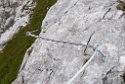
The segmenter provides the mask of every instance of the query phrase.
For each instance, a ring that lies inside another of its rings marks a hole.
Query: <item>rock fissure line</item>
[[[107,80],[107,75],[112,72],[112,70],[117,66],[114,66],[108,70],[102,80],[103,80],[103,82]]]
[[[109,11],[110,13],[111,9],[110,7],[104,14],[102,18],[102,19],[106,19],[105,18]]]
[[[96,31],[94,31],[89,38],[89,41],[88,39],[87,44],[88,45],[91,39],[95,32]],[[84,55],[86,56],[87,55],[86,50],[87,50],[87,46],[86,46],[84,50]]]
[[[48,81],[47,79],[47,84],[49,84],[49,82],[53,73],[55,72],[51,69],[51,71],[48,78],[47,77]]]

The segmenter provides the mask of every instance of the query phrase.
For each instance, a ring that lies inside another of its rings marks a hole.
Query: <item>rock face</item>
[[[35,3],[34,4],[32,0],[26,0],[28,1],[22,0],[17,0],[19,1],[13,0],[0,0],[0,50],[2,50],[6,42],[12,38],[15,33],[19,31],[19,29],[27,25],[27,24],[29,20],[29,16],[32,12],[33,7],[34,9]]]
[[[92,33],[95,32],[92,36],[89,45],[95,45],[97,42],[100,46],[99,50],[100,49],[104,56],[98,52],[95,57],[92,61],[87,67],[84,72],[79,75],[72,83],[73,84],[124,84],[123,78],[119,75],[123,75],[123,71],[125,66],[125,60],[124,62],[125,56],[125,18],[123,15],[121,18],[122,12],[122,11],[116,9],[116,7],[118,3],[116,0],[84,0],[58,0],[58,1],[48,12],[45,19],[44,19],[42,27],[43,31],[39,36],[44,38],[55,39],[51,41],[45,41],[39,38],[37,38],[37,39],[33,45],[28,49],[25,55],[24,60],[21,67],[17,78],[13,83],[14,84],[67,84],[67,83],[79,70],[85,64],[85,60],[93,54],[93,50],[91,48],[87,48],[86,53],[87,51],[87,55],[86,58],[83,54],[85,47],[81,46],[77,46],[73,44],[60,43],[62,41],[72,42],[79,43],[87,44],[88,41]],[[52,42],[55,40],[59,40],[60,42]]]

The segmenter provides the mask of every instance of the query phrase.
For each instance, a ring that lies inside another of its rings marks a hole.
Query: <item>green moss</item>
[[[120,10],[124,11],[123,12],[122,16],[123,15],[125,15],[125,3],[123,1],[121,4],[120,2],[117,6],[117,9]]]
[[[120,10],[125,11],[125,3],[120,3],[117,5],[117,9]]]
[[[88,60],[91,58],[86,58],[84,61],[84,65],[87,61],[88,63]]]
[[[35,8],[34,9],[34,13],[33,13],[29,23],[31,23],[26,26],[27,27],[22,28],[19,32],[15,34],[13,38],[9,41],[7,43],[5,47],[1,53],[0,54],[0,84],[11,84],[15,79],[18,73],[18,71],[22,62],[24,55],[26,51],[32,44],[35,40],[35,39],[31,37],[27,37],[26,34],[27,31],[32,31],[37,29],[41,27],[42,20],[43,20],[47,12],[47,9],[46,8],[51,6],[52,5],[57,1],[55,0],[48,0],[48,3],[47,0],[33,0],[37,2],[37,4]],[[41,32],[39,31],[36,33],[38,34]]]
[[[87,53],[85,52],[82,53],[84,54],[82,55],[87,56]]]
[[[124,10],[122,15],[125,15],[125,11]]]

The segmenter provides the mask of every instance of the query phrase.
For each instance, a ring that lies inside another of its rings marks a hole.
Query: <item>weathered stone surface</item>
[[[43,37],[57,40],[64,41],[80,43],[87,43],[88,40],[91,34],[95,31],[93,35],[89,44],[94,45],[97,43],[100,45],[100,49],[105,56],[105,57],[98,53],[94,59],[88,66],[83,74],[81,73],[78,78],[74,80],[72,84],[124,84],[123,79],[119,76],[124,73],[120,72],[124,69],[125,63],[124,59],[125,59],[125,24],[125,16],[121,17],[122,11],[116,9],[116,7],[118,3],[116,0],[84,0],[58,0],[58,1],[48,12],[45,19],[44,19],[42,27],[41,27],[45,33],[41,32],[40,36]],[[21,67],[17,78],[13,83],[14,84],[66,84],[75,74],[84,64],[84,60],[88,57],[83,56],[83,52],[85,47],[60,43],[57,43],[49,41],[44,41],[41,39],[37,39],[33,45],[31,47],[26,53]],[[87,54],[92,55],[93,53],[92,49],[87,48]]]
[[[2,50],[5,45],[7,41],[11,39],[15,33],[19,31],[19,29],[27,25],[29,21],[29,15],[33,12],[32,9],[34,8],[35,4],[32,0],[17,0],[19,1],[15,0],[0,0],[0,51]]]

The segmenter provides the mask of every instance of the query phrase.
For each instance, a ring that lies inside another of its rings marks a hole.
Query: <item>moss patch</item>
[[[125,3],[120,3],[117,5],[117,9],[125,11]]]
[[[22,62],[24,55],[26,51],[32,44],[35,40],[35,39],[31,37],[27,37],[26,34],[27,31],[32,31],[41,27],[42,20],[43,20],[47,12],[47,7],[49,7],[55,3],[57,1],[55,0],[33,0],[38,3],[37,4],[35,8],[34,9],[34,13],[33,13],[29,23],[31,23],[26,26],[26,27],[22,29],[17,33],[14,36],[10,41],[8,41],[5,47],[1,53],[0,54],[0,84],[11,84],[15,79],[18,73],[18,71]],[[41,32],[39,31],[36,33],[38,34]]]
[[[123,2],[122,2],[118,4],[117,7],[118,10],[122,10],[123,12],[122,16],[123,15],[125,15],[125,3]]]
[[[84,60],[84,64],[87,63],[90,58],[87,58]]]

